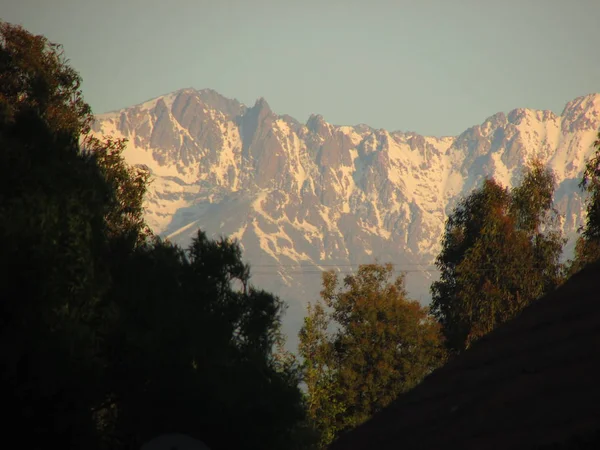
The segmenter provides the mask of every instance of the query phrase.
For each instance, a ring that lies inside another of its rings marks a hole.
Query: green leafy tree
[[[392,281],[393,265],[361,265],[357,273],[346,277],[342,288],[335,272],[324,273],[323,280],[322,302],[312,306],[300,334],[300,353],[305,361],[305,380],[308,392],[308,412],[322,436],[321,445],[325,446],[342,432],[357,426],[388,405],[401,393],[409,390],[440,364],[443,359],[443,352],[438,325],[418,303],[407,299],[402,275]]]
[[[534,160],[525,168],[521,184],[512,189],[511,196],[510,216],[514,217],[516,230],[525,236],[531,253],[531,263],[533,270],[528,272],[529,281],[533,287],[530,294],[532,298],[539,297],[554,289],[564,281],[564,268],[560,261],[563,247],[566,241],[560,230],[559,217],[558,211],[553,207],[553,199],[556,183],[554,173],[548,169],[538,160]]]
[[[337,379],[337,366],[334,361],[335,355],[328,331],[331,322],[330,318],[321,302],[317,302],[313,305],[308,304],[308,313],[304,320],[304,324],[299,335],[299,353],[304,359],[303,378],[307,391],[307,413],[313,427],[318,433],[318,445],[321,449],[331,443],[342,430],[346,405],[342,398],[342,391]]]
[[[553,289],[561,282],[561,265],[559,260],[564,240],[555,227],[557,215],[551,206],[554,189],[554,177],[540,162],[534,161],[526,170],[521,184],[510,191],[492,180],[485,180],[482,187],[460,202],[448,219],[442,243],[442,250],[435,263],[441,271],[440,280],[432,284],[432,312],[442,325],[448,348],[456,353],[462,351],[500,324],[512,318],[531,302]]]
[[[581,235],[576,242],[575,257],[570,269],[571,274],[577,271],[586,265],[596,260],[600,259],[600,131],[594,144],[595,151],[592,157],[587,161],[585,170],[579,186],[588,196],[586,204],[586,218]]]

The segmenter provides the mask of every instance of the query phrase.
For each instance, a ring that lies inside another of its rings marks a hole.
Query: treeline
[[[586,223],[579,238],[574,259],[563,265],[560,261],[564,239],[559,230],[559,218],[552,205],[555,185],[553,173],[535,160],[524,171],[520,185],[510,190],[490,179],[459,203],[448,219],[437,264],[442,276],[432,286],[431,309],[408,298],[402,276],[394,278],[392,265],[361,265],[356,273],[340,280],[334,272],[324,273],[321,298],[311,304],[300,335],[299,360],[284,350],[280,324],[285,305],[278,297],[250,285],[250,273],[237,243],[228,239],[211,240],[201,231],[186,250],[154,236],[143,220],[143,200],[149,178],[147,170],[127,166],[123,158],[124,141],[94,139],[89,132],[93,117],[81,94],[79,76],[66,62],[61,47],[16,26],[0,22],[0,290],[0,376],[5,435],[21,448],[133,449],[163,432],[185,433],[205,441],[213,450],[237,448],[260,449],[323,449],[338,436],[364,422],[438,367],[557,286],[577,270],[600,257],[600,133],[594,157],[588,162],[581,186],[589,194]]]
[[[93,117],[82,97],[79,75],[66,64],[61,48],[12,24],[0,23],[0,298],[0,396],[2,400],[4,441],[25,449],[67,448],[72,449],[139,449],[144,442],[166,432],[181,432],[199,438],[216,450],[236,448],[263,449],[295,448],[290,442],[303,443],[304,403],[299,386],[300,368],[282,349],[280,322],[284,306],[278,298],[249,284],[250,268],[242,262],[240,247],[228,239],[213,241],[200,232],[187,251],[153,236],[144,222],[142,202],[149,173],[124,164],[122,141],[93,139],[88,134]]]

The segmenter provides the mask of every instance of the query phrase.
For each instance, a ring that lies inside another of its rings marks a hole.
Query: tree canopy
[[[588,196],[586,202],[586,217],[581,236],[577,240],[575,251],[575,257],[571,269],[572,272],[578,271],[587,264],[600,259],[600,131],[594,144],[595,151],[591,158],[587,161],[585,170],[579,186]]]
[[[500,324],[513,317],[532,301],[555,288],[561,281],[561,265],[559,260],[564,240],[555,226],[557,215],[551,206],[554,190],[554,175],[538,161],[533,161],[530,167],[525,170],[522,183],[510,191],[491,179],[485,180],[482,186],[460,202],[448,218],[442,244],[442,249],[435,263],[441,272],[440,280],[432,284],[432,312],[442,325],[448,348],[458,353]]]
[[[114,436],[123,441],[134,436],[140,444],[156,435],[157,431],[182,432],[200,438],[212,448],[283,448],[303,418],[303,406],[296,367],[282,365],[273,350],[281,336],[279,328],[284,305],[278,298],[249,284],[249,267],[242,263],[239,245],[227,239],[213,241],[200,231],[186,253],[170,243],[158,240],[144,245],[116,267],[110,297],[118,312],[111,329],[107,331],[107,347],[112,394],[119,411]]]
[[[183,432],[199,438],[213,448],[291,448],[286,444],[299,433],[304,414],[298,369],[292,357],[274,352],[281,343],[280,322],[285,306],[279,298],[250,285],[250,268],[242,261],[240,245],[227,239],[212,240],[200,231],[187,251],[153,236],[143,219],[143,200],[149,176],[144,169],[128,167],[123,158],[124,141],[95,139],[87,135],[93,116],[80,91],[81,79],[64,58],[61,47],[16,26],[0,22],[0,238],[2,242],[0,281],[0,380],[6,427],[23,448],[138,448],[146,440],[166,432]]]
[[[441,364],[444,356],[438,324],[428,315],[427,309],[408,299],[404,286],[404,279],[401,275],[392,281],[393,265],[360,265],[357,274],[346,276],[342,287],[334,271],[324,273],[321,300],[311,306],[300,335],[299,353],[304,359],[304,380],[307,386],[309,415],[321,436],[321,446],[325,446],[342,432],[357,426],[388,405],[401,393],[413,387],[424,377]]]

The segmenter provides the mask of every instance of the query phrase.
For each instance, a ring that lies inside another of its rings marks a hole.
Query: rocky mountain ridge
[[[398,271],[406,271],[409,294],[427,302],[429,284],[436,274],[433,262],[439,250],[445,219],[458,200],[480,184],[484,177],[492,176],[509,187],[518,182],[523,167],[533,158],[539,158],[556,172],[557,188],[555,200],[564,233],[572,238],[583,219],[583,202],[578,183],[600,123],[600,94],[591,94],[568,102],[560,116],[550,111],[519,109],[494,115],[456,137],[430,137],[412,133],[371,128],[366,125],[338,126],[327,123],[321,115],[312,115],[304,125],[288,115],[276,115],[262,97],[251,108],[211,90],[184,89],[129,108],[97,116],[93,133],[129,139],[125,156],[129,163],[146,165],[151,171],[153,180],[146,199],[146,219],[155,232],[185,246],[200,227],[212,235],[226,235],[238,238],[244,250],[244,257],[253,265],[254,283],[281,295],[291,305],[284,324],[292,343],[304,312],[305,302],[318,296],[321,270],[336,268],[344,273],[364,262],[394,262]]]

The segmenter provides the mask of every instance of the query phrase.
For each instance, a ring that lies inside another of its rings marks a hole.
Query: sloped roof
[[[504,324],[476,343],[467,351],[432,374],[413,390],[399,397],[393,404],[356,429],[342,436],[331,446],[331,450],[446,449],[511,449],[566,448],[564,442],[592,436],[598,441],[600,421],[600,263],[596,263],[575,275],[556,291],[532,304],[513,320]]]

